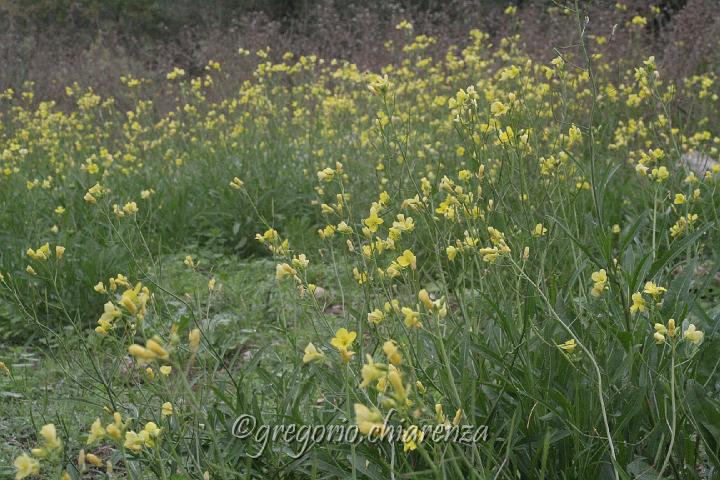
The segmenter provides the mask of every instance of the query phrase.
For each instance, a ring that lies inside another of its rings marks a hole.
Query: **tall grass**
[[[472,30],[469,46],[435,58],[426,55],[433,38],[413,35],[410,23],[401,23],[403,61],[377,72],[360,72],[350,63],[287,55],[282,63],[263,61],[241,90],[215,102],[208,99],[223,66],[210,62],[205,76],[188,79],[180,69],[168,74],[167,87],[177,96],[177,108],[158,119],[140,81],[125,79],[136,108],[126,113],[89,91],[69,90],[79,106],[71,114],[28,102],[30,92],[6,93],[7,112],[2,119],[2,184],[4,336],[47,348],[46,367],[58,370],[55,399],[63,403],[44,415],[29,400],[14,407],[34,414],[25,430],[38,431],[10,444],[19,471],[68,478],[379,478],[713,478],[720,467],[717,374],[718,175],[716,126],[711,114],[717,101],[714,75],[693,78],[678,86],[665,81],[652,58],[633,66],[608,64],[593,48],[607,39],[586,37],[583,11],[571,12],[580,38],[546,65],[532,62],[512,36],[490,49],[487,35]],[[251,413],[260,425],[356,425],[365,442],[324,441],[302,452],[302,440],[235,438],[235,419]],[[410,434],[394,442],[377,438],[389,413],[393,428],[487,426],[487,435],[474,442],[440,442]],[[7,365],[7,391],[29,392],[33,377],[22,366]],[[686,166],[689,152],[710,160],[706,168]]]

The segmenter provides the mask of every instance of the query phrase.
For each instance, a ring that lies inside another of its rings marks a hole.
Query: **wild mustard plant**
[[[370,73],[342,60],[286,55],[274,62],[268,50],[258,51],[254,77],[233,94],[216,95],[225,71],[213,60],[199,76],[175,67],[164,79],[178,102],[164,112],[142,95],[147,79],[124,78],[129,109],[74,84],[67,89],[78,105],[72,112],[59,111],[52,102],[30,101],[32,91],[3,94],[0,129],[1,191],[9,248],[1,257],[0,293],[22,322],[6,338],[36,333],[60,366],[64,381],[87,399],[12,450],[15,478],[45,475],[66,478],[338,478],[711,478],[720,468],[717,379],[718,192],[720,142],[713,117],[699,106],[718,101],[715,75],[708,73],[675,85],[666,81],[652,56],[640,65],[611,65],[587,43],[582,12],[569,8],[561,14],[577,21],[580,42],[544,64],[523,53],[521,37],[513,34],[490,46],[488,35],[473,29],[466,44],[431,57],[432,36],[415,35],[409,22],[400,23],[402,61]],[[316,442],[273,434],[237,439],[236,419],[251,414],[258,425],[339,426],[356,428],[358,438]],[[3,358],[0,381],[16,389],[20,367]],[[647,18],[626,13],[628,29],[644,28]],[[706,158],[701,167],[687,158]]]

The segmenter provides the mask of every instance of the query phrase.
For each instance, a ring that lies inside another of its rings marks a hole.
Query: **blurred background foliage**
[[[183,68],[191,75],[201,75],[208,60],[237,63],[238,47],[253,51],[270,46],[277,59],[286,51],[350,60],[362,68],[374,68],[393,62],[383,45],[396,37],[395,25],[404,18],[413,22],[416,33],[436,36],[438,53],[451,44],[463,45],[470,29],[477,28],[490,34],[492,41],[519,32],[529,53],[542,60],[554,57],[554,48],[573,43],[561,17],[551,12],[573,4],[574,0],[209,0],[200,2],[191,0],[0,0],[0,89],[19,89],[25,81],[32,80],[38,99],[63,100],[66,86],[74,82],[94,88],[100,95],[112,95],[118,88],[119,76],[130,73],[147,79],[160,78],[175,66]],[[707,71],[717,65],[720,37],[720,19],[717,0],[580,0],[589,17],[588,34],[619,37],[605,46],[607,56],[630,60],[652,54],[677,78]],[[628,40],[617,26],[627,22],[636,14],[649,19],[642,33]],[[249,77],[254,65],[249,61],[230,72],[236,84]],[[501,14],[508,5],[518,6],[518,15],[512,18]]]

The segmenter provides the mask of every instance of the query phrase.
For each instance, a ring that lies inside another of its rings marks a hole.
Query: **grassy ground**
[[[377,72],[359,72],[353,64],[308,56],[271,63],[260,50],[258,69],[238,93],[213,90],[225,74],[221,65],[210,61],[204,75],[190,78],[180,69],[169,72],[164,87],[177,100],[170,112],[155,108],[144,80],[125,77],[122,104],[70,86],[77,108],[68,113],[32,99],[32,91],[4,92],[0,134],[0,238],[2,374],[0,473],[18,478],[361,478],[714,478],[720,468],[718,258],[720,196],[718,192],[717,80],[713,73],[667,83],[651,57],[639,65],[610,64],[593,48],[613,39],[583,35],[583,12],[566,10],[564,16],[579,40],[545,65],[525,55],[517,36],[490,47],[487,35],[472,30],[468,48],[451,48],[440,58],[427,55],[434,38],[414,35],[410,23],[397,25],[405,41],[391,45],[404,59]],[[363,441],[322,440],[304,450],[300,433],[264,437],[261,426],[346,427]],[[427,426],[445,433],[487,426],[487,432],[472,441],[449,441],[417,433]],[[236,418],[254,415],[257,436],[240,439],[233,435]],[[621,27],[633,32],[644,24],[641,16]]]

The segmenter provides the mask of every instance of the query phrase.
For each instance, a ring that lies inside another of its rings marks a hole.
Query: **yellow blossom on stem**
[[[417,447],[417,443],[421,443],[424,438],[424,432],[414,425],[412,425],[403,432],[402,438],[404,446],[403,448],[404,452],[415,450]]]
[[[696,329],[695,324],[689,324],[683,335],[683,338],[689,341],[694,344],[699,344],[703,340],[704,334],[702,331]]]
[[[31,457],[25,453],[21,454],[23,455],[18,456],[15,460],[13,464],[16,471],[15,480],[21,480],[30,476],[34,475],[38,475],[40,472],[40,465],[39,461]]]
[[[350,351],[349,349],[357,336],[357,333],[353,331],[349,331],[344,328],[340,328],[336,333],[334,338],[331,339],[331,345],[337,349],[340,354],[342,359],[345,363],[349,362],[355,352]]]
[[[433,303],[427,291],[428,290],[423,289],[419,291],[418,297],[420,301],[427,310],[432,310],[433,308]]]
[[[360,433],[369,436],[380,436],[383,434],[385,429],[382,415],[376,408],[370,409],[362,404],[356,403],[354,406],[356,424]]]
[[[366,363],[362,366],[361,373],[362,381],[360,384],[360,388],[366,388],[372,382],[382,377],[385,373],[385,366],[381,364],[375,363],[371,355],[367,354],[366,357]]]
[[[92,424],[90,429],[90,433],[86,442],[87,446],[101,439],[105,436],[106,432],[101,423],[100,419],[98,417]]]
[[[646,282],[643,292],[652,296],[654,300],[657,300],[659,296],[660,296],[667,291],[664,287],[659,287],[653,282]]]
[[[349,348],[357,337],[357,333],[353,331],[349,331],[344,328],[340,328],[336,333],[334,338],[331,339],[331,345],[337,348]]]
[[[188,336],[189,344],[190,349],[192,353],[196,353],[199,349],[201,337],[201,333],[199,329],[195,328],[189,332]]]
[[[406,248],[401,256],[396,259],[397,263],[403,268],[409,267],[414,271],[417,267],[416,258],[412,251]]]
[[[317,350],[313,343],[308,343],[304,350],[303,361],[306,364],[323,359],[325,354]]]
[[[560,349],[570,354],[572,354],[576,348],[577,346],[576,342],[574,338],[572,338],[561,344],[557,345]]]
[[[402,307],[401,312],[404,316],[404,322],[407,328],[411,328],[415,327],[416,328],[421,328],[422,324],[419,321],[420,316],[419,312],[417,312],[408,307]]]
[[[402,361],[402,357],[396,343],[392,340],[389,340],[383,343],[383,350],[389,362],[394,365],[397,366],[401,365]]]
[[[385,315],[382,311],[378,309],[375,309],[367,315],[368,321],[376,325],[383,321],[385,317]]]
[[[643,312],[646,311],[646,305],[645,301],[642,296],[643,293],[637,292],[632,294],[632,300],[633,302],[630,308],[631,313]]]
[[[591,295],[595,297],[600,297],[606,288],[607,280],[607,275],[605,269],[600,270],[592,273],[591,278],[594,283],[593,287],[591,291]]]

